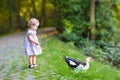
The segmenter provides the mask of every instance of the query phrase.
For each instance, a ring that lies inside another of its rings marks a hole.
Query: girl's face
[[[38,28],[39,27],[35,25],[37,24],[31,24],[31,28],[34,30],[37,30]]]

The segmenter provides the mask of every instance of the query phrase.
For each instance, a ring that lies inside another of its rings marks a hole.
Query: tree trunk
[[[35,4],[35,0],[31,0],[32,4],[33,12],[33,17],[36,17],[36,11]]]
[[[42,4],[41,15],[41,25],[43,28],[46,24],[45,21],[46,23],[46,18],[45,9],[46,5],[45,7],[46,1],[47,0],[42,0]]]
[[[91,39],[94,40],[95,40],[96,34],[95,36],[96,31],[95,22],[95,0],[91,0],[91,5],[90,9],[91,7],[90,11],[91,9],[90,19],[91,27],[90,25],[91,31]]]
[[[20,0],[15,0],[15,7],[14,5],[15,9],[16,15],[17,27],[22,30],[23,30],[23,28],[21,24],[21,20],[19,12],[20,10]]]
[[[54,11],[54,16],[56,27],[57,30],[62,33],[64,31],[62,19],[62,16],[59,6],[60,5],[58,0],[56,0],[52,1],[52,2],[55,8]]]
[[[11,2],[12,1],[8,0],[8,6],[9,14],[8,12],[9,17],[8,21],[9,19],[9,30],[12,31],[12,17],[11,13],[12,15],[11,10],[11,4],[10,6]]]

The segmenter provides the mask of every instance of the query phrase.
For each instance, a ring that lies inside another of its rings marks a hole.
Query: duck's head
[[[86,60],[86,62],[91,62],[93,60],[92,57],[87,57]]]

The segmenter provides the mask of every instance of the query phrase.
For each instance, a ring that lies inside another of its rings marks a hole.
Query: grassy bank
[[[92,64],[91,62],[90,64],[90,69],[87,71],[82,71],[78,73],[76,73],[68,67],[66,63],[64,62],[63,55],[69,56],[83,61],[85,60],[86,56],[82,55],[79,51],[79,50],[76,49],[72,43],[65,43],[61,41],[60,41],[55,37],[47,37],[49,38],[45,38],[41,39],[41,41],[42,45],[41,45],[43,49],[43,54],[39,56],[38,56],[37,60],[39,67],[35,69],[34,75],[36,76],[36,80],[40,80],[38,79],[42,77],[46,79],[44,80],[120,80],[120,71],[113,68],[107,65],[99,63],[100,62],[96,62],[96,60],[93,60]]]

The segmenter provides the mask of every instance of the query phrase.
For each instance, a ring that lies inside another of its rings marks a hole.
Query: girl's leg
[[[32,68],[32,60],[33,56],[31,54],[29,57],[29,68]]]
[[[36,56],[34,54],[33,59],[33,63],[34,67],[37,67],[36,62]]]
[[[36,56],[34,54],[33,59],[33,64],[36,64]]]
[[[34,55],[30,55],[29,58],[29,68],[33,68],[37,66],[36,63],[36,56]]]
[[[32,56],[30,54],[29,59],[29,65],[32,65]]]

